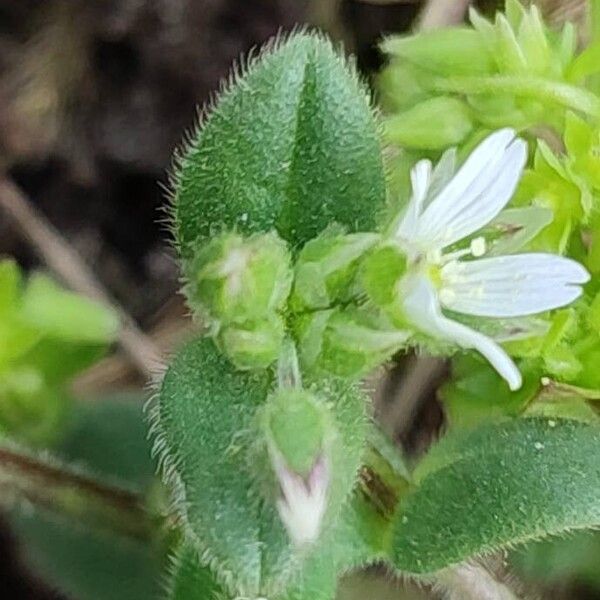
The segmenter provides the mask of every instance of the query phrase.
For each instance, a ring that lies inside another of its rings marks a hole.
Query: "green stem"
[[[36,506],[65,516],[71,520],[106,529],[125,536],[141,540],[150,539],[154,527],[151,519],[144,508],[142,498],[134,492],[100,482],[47,460],[42,460],[23,453],[11,447],[0,447],[0,503],[8,508],[14,503],[25,500]]]
[[[551,101],[562,105],[568,108],[582,112],[600,119],[600,97],[582,88],[575,86],[538,77],[512,76],[499,75],[484,77],[452,77],[434,80],[433,86],[436,91],[469,94],[512,94],[518,96],[528,97],[542,101]]]

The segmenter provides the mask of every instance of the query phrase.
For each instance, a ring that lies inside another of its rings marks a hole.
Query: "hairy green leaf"
[[[384,203],[384,180],[379,142],[366,88],[361,85],[355,72],[322,36],[300,32],[283,41],[276,41],[249,64],[241,76],[235,76],[180,159],[174,185],[174,221],[176,238],[184,258],[190,258],[196,241],[206,239],[217,231],[235,229],[244,234],[276,229],[283,238],[297,247],[314,237],[334,220],[354,231],[372,228]]]
[[[265,496],[264,471],[270,467],[264,462],[256,461],[256,410],[263,405],[272,386],[270,372],[251,373],[236,371],[229,361],[218,353],[210,339],[200,339],[185,346],[167,372],[152,416],[156,438],[156,447],[162,459],[165,475],[173,490],[176,510],[183,519],[187,535],[200,553],[202,560],[210,565],[220,581],[234,593],[251,596],[272,595],[289,584],[290,574],[299,567],[300,557],[291,545],[276,510],[275,495]],[[365,431],[363,396],[350,385],[332,380],[323,382],[310,390],[326,401],[332,413],[339,439],[332,449],[332,476],[330,506],[331,526],[343,500],[351,490],[360,461]]]
[[[146,544],[127,538],[92,529],[84,528],[44,512],[23,511],[12,515],[11,524],[22,545],[22,555],[29,567],[51,585],[71,597],[80,600],[158,600],[160,596],[160,574],[163,566],[161,559],[154,550]]]
[[[70,522],[59,516],[42,510],[33,511],[29,505],[27,510],[14,509],[9,522],[18,539],[23,558],[30,569],[50,585],[71,597],[81,600],[158,600],[163,559],[161,549],[147,541],[138,540],[80,523]],[[63,437],[53,449],[60,456],[107,479],[127,482],[130,487],[141,490],[149,487],[154,472],[141,409],[143,398],[138,395],[125,397],[115,396],[75,406],[71,420]]]
[[[197,551],[191,544],[183,544],[173,559],[173,564],[167,587],[167,592],[165,600],[219,600],[223,599],[222,589],[216,581],[209,568],[201,564]]]
[[[567,420],[549,419],[524,419],[481,428],[445,448],[441,443],[438,458],[445,456],[422,480],[418,488],[406,498],[394,529],[392,555],[394,564],[401,570],[418,573],[432,572],[476,556],[527,541],[578,529],[596,527],[600,524],[600,429],[595,426]]]

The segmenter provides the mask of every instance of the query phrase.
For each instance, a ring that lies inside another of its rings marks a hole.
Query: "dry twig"
[[[75,291],[91,298],[107,306],[116,312],[122,321],[119,339],[120,344],[137,368],[147,377],[153,376],[161,365],[160,352],[151,339],[140,330],[132,318],[109,294],[97,280],[78,254],[73,249],[68,242],[28,200],[19,188],[9,179],[0,175],[0,207],[23,237],[28,240],[49,268],[67,285]]]

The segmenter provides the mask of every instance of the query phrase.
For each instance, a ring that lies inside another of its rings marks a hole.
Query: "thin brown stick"
[[[6,507],[24,500],[36,506],[70,518],[73,521],[105,529],[134,539],[145,540],[149,539],[155,527],[150,517],[144,508],[142,499],[138,494],[115,486],[104,484],[84,475],[69,470],[59,465],[24,454],[13,448],[0,447],[0,505]]]
[[[151,339],[140,330],[132,318],[109,294],[97,280],[78,254],[52,225],[48,221],[27,199],[22,191],[9,179],[0,175],[0,207],[23,237],[28,240],[49,268],[67,285],[75,291],[91,298],[109,307],[119,315],[121,322],[119,337],[120,344],[137,368],[147,377],[151,377],[157,370],[161,363],[159,350]]]

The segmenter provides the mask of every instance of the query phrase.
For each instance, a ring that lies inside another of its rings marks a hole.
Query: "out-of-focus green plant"
[[[64,289],[47,276],[40,273],[33,274],[26,281],[15,262],[5,259],[0,265],[0,430],[5,434],[33,445],[47,445],[61,430],[62,422],[68,413],[70,398],[65,384],[74,375],[98,360],[114,340],[118,330],[118,320],[113,312],[89,300]]]

